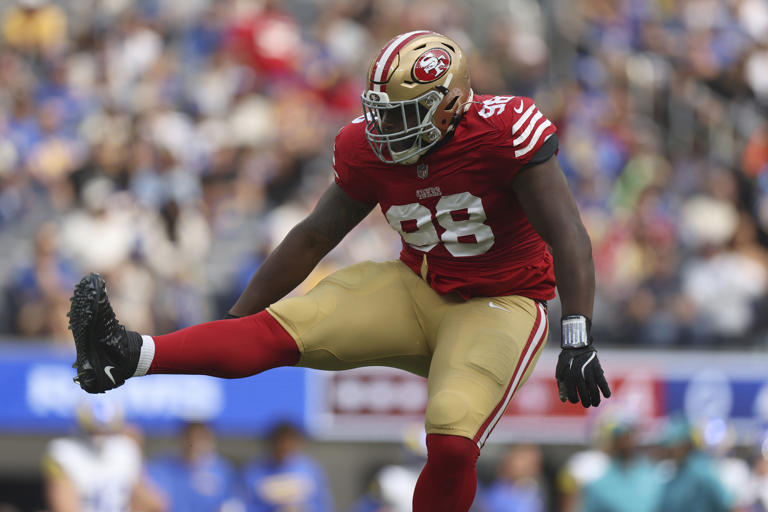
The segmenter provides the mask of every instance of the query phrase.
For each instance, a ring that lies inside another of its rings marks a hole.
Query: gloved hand
[[[599,405],[601,401],[600,392],[606,399],[612,395],[595,350],[592,346],[591,321],[588,317],[581,315],[568,315],[561,320],[562,331],[561,345],[562,349],[556,367],[556,377],[560,399],[563,403],[567,400],[574,404],[580,401],[585,408]]]
[[[569,401],[573,403],[578,403],[580,398],[582,405],[586,408],[599,405],[601,401],[600,391],[606,399],[612,395],[605,377],[595,349],[590,346],[579,348],[568,348],[562,349],[556,367],[556,376],[560,398],[562,402]]]

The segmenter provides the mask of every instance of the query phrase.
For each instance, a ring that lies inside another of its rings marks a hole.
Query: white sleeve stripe
[[[536,109],[535,105],[531,105],[521,117],[517,121],[513,126],[512,131],[513,136],[526,121],[530,116]]]
[[[531,119],[526,128],[519,137],[518,137],[512,142],[515,147],[521,144],[526,140],[537,123],[543,116],[543,114],[537,111],[535,115]]]
[[[531,151],[535,146],[540,138],[545,129],[549,127],[552,123],[548,120],[545,120],[545,122],[541,123],[535,132],[531,140],[528,145],[524,148],[520,150],[515,150],[515,157],[519,157],[524,155]]]

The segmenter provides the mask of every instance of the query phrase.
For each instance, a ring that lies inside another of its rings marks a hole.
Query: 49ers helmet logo
[[[417,81],[421,83],[428,83],[436,80],[443,76],[450,66],[451,62],[450,54],[446,51],[440,48],[433,48],[424,52],[416,59],[412,69],[412,77]]]

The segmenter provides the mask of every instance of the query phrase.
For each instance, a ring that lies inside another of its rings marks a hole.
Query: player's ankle
[[[136,333],[129,333],[139,337],[140,351],[139,351],[137,364],[132,376],[133,377],[143,376],[147,374],[154,358],[155,352],[155,344],[153,338],[147,335],[139,335]]]

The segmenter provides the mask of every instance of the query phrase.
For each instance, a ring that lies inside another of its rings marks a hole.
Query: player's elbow
[[[293,238],[297,244],[301,247],[303,251],[311,253],[324,254],[331,250],[338,242],[332,239],[332,237],[320,230],[316,229],[311,221],[307,219],[294,227],[291,231],[288,236]]]
[[[579,246],[581,251],[591,259],[592,257],[592,244],[591,239],[584,225],[579,221],[575,228],[575,232],[574,236],[576,245]]]

